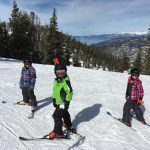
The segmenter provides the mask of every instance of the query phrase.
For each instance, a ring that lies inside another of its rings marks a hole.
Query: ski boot
[[[65,137],[61,134],[56,134],[56,133],[52,131],[52,133],[51,131],[48,135],[49,139],[53,140],[55,138],[63,138]]]

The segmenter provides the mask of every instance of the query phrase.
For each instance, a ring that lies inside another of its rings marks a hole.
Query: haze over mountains
[[[83,43],[87,43],[85,44],[89,45],[101,42],[110,40],[115,39],[125,38],[136,37],[147,36],[147,32],[132,32],[128,33],[122,33],[106,34],[96,35],[80,36],[74,36],[72,37],[79,41]]]
[[[123,57],[124,52],[129,58],[132,63],[135,59],[139,50],[141,50],[141,54],[144,56],[147,50],[148,48],[149,50],[149,41],[147,37],[149,36],[148,32],[133,32],[131,33],[125,33],[107,34],[98,35],[80,36],[75,36],[74,38],[79,41],[88,45],[99,48],[104,51],[118,57]],[[141,58],[144,59],[144,57]]]

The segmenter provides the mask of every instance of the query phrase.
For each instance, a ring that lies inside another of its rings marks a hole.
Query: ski
[[[20,105],[24,105],[31,106],[31,103],[26,103],[22,101],[19,101],[13,104]]]
[[[72,133],[78,136],[80,138],[84,137],[83,136],[77,132],[76,133]]]
[[[78,139],[85,137],[83,136],[79,133],[76,131],[72,132],[72,131],[66,128],[64,131],[64,134],[67,135],[73,135],[73,134],[77,136]]]
[[[76,129],[72,130],[68,128],[67,127],[64,122],[63,124],[64,129],[65,127],[64,133],[66,134],[70,134],[71,133],[78,136],[79,138],[84,137],[79,133],[78,133]]]
[[[49,139],[48,135],[44,135],[46,136],[34,138],[30,138],[22,137],[20,135],[19,139],[23,141],[27,141],[40,140],[48,140],[61,139],[72,139],[68,136],[66,134],[64,137],[60,138]]]
[[[129,126],[123,122],[121,118],[118,118],[112,115],[111,112],[107,111],[107,114],[116,120],[117,120],[125,125],[134,131],[136,131],[136,129],[135,129],[130,126]]]
[[[75,132],[68,131],[70,132],[78,137],[78,139],[82,138],[83,136],[79,133],[77,131]]]
[[[19,101],[14,103],[8,102],[3,100],[2,102],[3,104],[7,104],[20,105],[25,105],[30,106],[32,104],[28,103],[24,103],[23,101]]]
[[[136,117],[137,116],[132,115],[131,117],[138,121],[142,124],[147,126],[150,127],[150,124],[149,124],[145,122],[145,124],[140,122]]]
[[[2,101],[3,104],[8,103],[6,101]]]
[[[13,105],[21,103],[23,101],[20,101],[13,103],[6,101],[3,100],[2,103],[5,104],[13,104]]]
[[[20,140],[25,141],[38,140],[47,139],[49,139],[44,137],[36,138],[29,138],[23,137],[19,137]]]

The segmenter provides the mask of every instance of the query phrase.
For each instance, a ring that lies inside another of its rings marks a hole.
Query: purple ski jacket
[[[23,67],[21,72],[20,85],[21,88],[28,87],[31,89],[34,89],[35,84],[36,80],[36,73],[35,69],[31,66],[28,68]]]

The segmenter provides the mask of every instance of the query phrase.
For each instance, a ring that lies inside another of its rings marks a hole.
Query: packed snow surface
[[[49,140],[27,141],[20,141],[18,137],[21,136],[29,138],[35,138],[44,136],[53,130],[54,122],[52,116],[54,109],[51,98],[53,85],[53,79],[55,78],[54,67],[50,65],[33,64],[37,73],[37,77],[35,89],[35,93],[38,103],[38,110],[35,114],[33,119],[29,119],[28,116],[31,110],[30,106],[13,105],[16,102],[22,100],[22,95],[19,86],[19,80],[23,63],[19,61],[8,59],[2,59],[1,57],[0,62],[0,133],[0,150],[68,150],[72,149],[77,150],[150,150],[150,127],[142,125],[142,124],[134,119],[132,121],[132,127],[137,130],[134,131],[118,121],[107,115],[107,111],[109,111],[115,116],[121,118],[123,111],[123,106],[125,102],[125,95],[128,76],[127,74],[111,72],[99,70],[92,70],[83,68],[71,67],[73,66],[68,67],[68,74],[70,77],[74,93],[72,101],[69,109],[72,121],[78,131],[83,137],[79,139],[76,135],[71,135],[71,140]],[[142,80],[145,93],[144,99],[144,105],[142,108],[146,122],[150,124],[150,118],[149,120],[150,112],[150,76],[141,75],[140,78]],[[7,103],[2,103],[2,101],[6,101]]]

